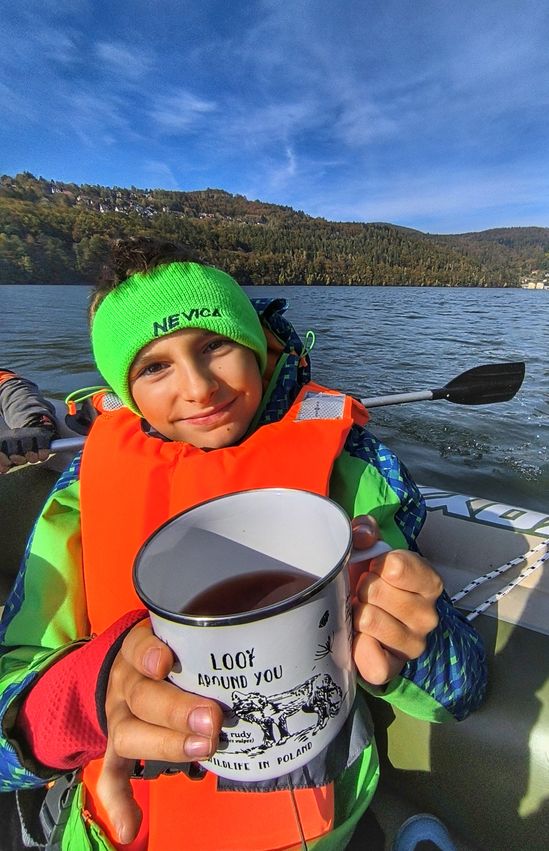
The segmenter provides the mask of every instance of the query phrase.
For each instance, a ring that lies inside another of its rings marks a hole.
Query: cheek
[[[262,393],[263,386],[262,377],[258,362],[255,353],[249,349],[244,349],[242,353],[244,358],[244,362],[242,366],[242,371],[245,377],[245,381],[253,394]]]
[[[136,406],[143,415],[148,419],[148,415],[151,410],[158,411],[162,406],[162,396],[159,394],[157,385],[148,385],[144,383],[137,382],[132,389],[132,395]]]
[[[248,390],[249,388],[248,396],[250,401],[250,405],[254,407],[254,413],[261,401],[263,394],[263,383],[259,369],[256,365],[248,380]]]
[[[258,365],[254,357],[254,364],[251,373],[250,384],[254,389],[255,395],[259,394],[261,396],[263,393],[263,379]]]
[[[133,401],[135,405],[140,412],[142,410],[143,400],[138,383],[138,382],[130,386],[130,391]]]

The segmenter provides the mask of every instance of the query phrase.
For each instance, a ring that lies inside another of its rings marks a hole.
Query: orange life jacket
[[[84,450],[81,473],[81,493],[84,576],[91,633],[100,633],[127,611],[143,607],[133,588],[131,574],[134,558],[146,538],[168,518],[203,501],[224,494],[260,487],[292,487],[327,495],[333,463],[342,450],[352,424],[366,422],[366,410],[354,400],[316,385],[307,384],[282,420],[260,428],[240,444],[208,452],[187,444],[152,438],[142,431],[142,421],[127,409],[103,413],[94,424]],[[289,791],[247,793],[216,790],[216,777],[209,772],[200,782],[179,774],[132,782],[134,794],[146,817],[137,840],[130,846],[115,846],[130,851],[162,851],[178,847],[201,851],[271,851],[301,846],[295,806],[307,840],[331,830],[333,822],[333,786],[294,790],[294,801]],[[102,761],[96,760],[84,770],[88,807],[110,836],[109,826],[94,790]],[[340,410],[326,413],[323,402]]]

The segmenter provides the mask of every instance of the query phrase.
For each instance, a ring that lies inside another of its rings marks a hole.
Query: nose
[[[207,365],[186,361],[180,368],[180,384],[183,394],[188,401],[204,404],[208,402],[219,387],[219,383],[214,375]]]

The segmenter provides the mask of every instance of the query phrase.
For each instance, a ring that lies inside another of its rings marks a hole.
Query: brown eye
[[[146,366],[139,372],[137,377],[148,375],[152,375],[157,373],[161,371],[165,366],[165,364],[159,362],[157,363],[151,363]]]
[[[224,345],[229,342],[226,338],[218,338],[209,342],[205,348],[206,353],[214,351],[218,349]]]

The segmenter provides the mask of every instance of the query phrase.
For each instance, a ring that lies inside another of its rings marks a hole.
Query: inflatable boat
[[[405,817],[419,811],[434,813],[447,824],[459,847],[498,851],[536,851],[549,848],[549,515],[430,487],[422,487],[428,510],[427,520],[418,541],[421,550],[442,575],[448,593],[483,636],[489,660],[489,692],[484,706],[462,723],[428,725],[376,701],[372,707],[376,722],[376,736],[382,759],[381,784],[373,809],[390,836]]]
[[[418,541],[421,551],[442,575],[448,594],[482,634],[488,654],[490,672],[488,697],[483,707],[463,722],[435,725],[413,719],[382,701],[371,700],[382,767],[380,784],[372,809],[385,834],[387,849],[403,821],[419,811],[435,814],[446,824],[459,851],[545,851],[549,846],[549,515],[431,486],[421,487],[428,508],[427,519]],[[29,529],[58,474],[52,467],[62,468],[68,455],[61,453],[48,464],[23,467],[14,474],[0,477],[2,564],[0,575],[0,606],[4,601],[14,578]],[[70,455],[70,443],[58,447]],[[62,437],[70,437],[70,430],[62,428]]]

